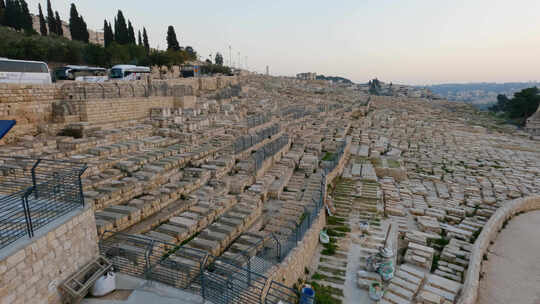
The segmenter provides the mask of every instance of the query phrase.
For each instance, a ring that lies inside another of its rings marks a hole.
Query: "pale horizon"
[[[313,72],[329,76],[342,76],[360,84],[376,77],[382,81],[415,85],[426,85],[446,83],[497,82],[522,82],[537,81],[540,68],[540,25],[537,17],[540,10],[540,1],[524,0],[513,1],[491,0],[458,0],[447,2],[429,0],[393,1],[388,0],[342,1],[337,4],[324,1],[236,1],[232,2],[208,1],[201,3],[183,3],[167,0],[151,3],[135,0],[85,1],[52,0],[53,11],[57,9],[64,21],[69,21],[69,6],[73,1],[88,24],[89,29],[102,30],[104,18],[111,22],[120,8],[126,18],[132,21],[136,31],[146,26],[152,47],[164,49],[167,26],[173,25],[182,46],[191,45],[204,60],[219,51],[229,64],[229,44],[232,48],[233,63],[237,61],[239,51],[243,66],[248,56],[248,69],[263,73],[268,64],[272,75],[292,76],[302,72]],[[36,14],[40,2],[46,15],[46,0],[27,0],[32,13]]]

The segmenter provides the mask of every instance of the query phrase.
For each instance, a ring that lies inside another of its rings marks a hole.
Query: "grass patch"
[[[326,152],[322,159],[324,161],[330,161],[334,159],[335,157],[335,155],[334,154],[330,152]]]
[[[400,167],[400,163],[397,161],[393,159],[387,159],[387,164],[389,168],[398,168]]]
[[[309,282],[315,291],[315,302],[318,304],[340,304],[343,302],[334,296],[343,296],[342,290],[328,286],[320,285],[315,282]]]
[[[345,226],[336,226],[338,227],[333,227],[332,229],[339,232],[343,232],[344,233],[352,231],[350,230],[351,229]]]
[[[345,237],[346,235],[345,233],[334,231],[336,230],[331,229],[327,229],[327,234],[332,237]]]
[[[382,166],[382,162],[380,158],[371,158],[370,160],[373,166],[376,167],[380,167]]]
[[[431,269],[431,272],[433,272],[438,268],[438,264],[440,259],[440,255],[439,254],[435,254],[433,258]]]
[[[330,242],[327,244],[323,244],[324,249],[321,252],[322,255],[333,255],[335,254],[338,247],[336,244],[336,240],[332,238],[330,238]]]
[[[327,216],[327,223],[330,225],[344,225],[345,219],[333,216],[329,216],[328,218]]]

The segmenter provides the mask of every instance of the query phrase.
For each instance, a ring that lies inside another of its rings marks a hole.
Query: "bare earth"
[[[493,245],[489,248],[488,259],[483,268],[484,276],[480,283],[478,304],[505,304],[509,303],[522,304],[540,304],[540,211],[534,211],[512,218],[506,227],[498,236]]]

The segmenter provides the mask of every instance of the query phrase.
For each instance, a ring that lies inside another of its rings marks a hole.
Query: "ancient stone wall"
[[[0,84],[0,120],[17,119],[17,125],[10,132],[7,137],[8,141],[18,136],[31,133],[36,132],[39,125],[50,120],[52,113],[52,104],[59,96],[56,85],[26,85]]]
[[[309,266],[316,251],[319,239],[319,234],[326,224],[326,214],[322,208],[318,216],[313,223],[310,229],[305,234],[302,240],[297,245],[280,264],[276,265],[269,269],[269,279],[273,280],[286,286],[291,287],[302,277],[305,275],[305,268]]]
[[[102,114],[109,112],[109,106],[114,106],[113,112],[121,107],[126,108],[126,103],[128,99],[134,100],[135,104],[133,112],[138,114],[133,119],[138,119],[149,114],[141,115],[141,112],[154,106],[158,107],[164,105],[172,107],[168,100],[173,97],[179,98],[185,96],[199,95],[201,91],[211,91],[238,84],[238,77],[233,76],[229,77],[183,78],[163,80],[119,82],[93,83],[64,82],[48,85],[34,85],[0,84],[0,119],[15,119],[18,123],[8,134],[3,142],[9,143],[18,137],[29,134],[34,135],[41,129],[47,128],[45,124],[56,123],[63,124],[81,121],[85,121],[84,109],[91,109],[87,116],[92,119],[94,112],[94,106],[104,106],[98,111]],[[140,98],[145,98],[150,101],[148,107],[144,107]],[[111,118],[118,117],[118,114],[111,114]],[[130,110],[123,115],[131,115]],[[86,105],[81,101],[88,101]],[[104,121],[100,119],[96,122]]]
[[[96,226],[93,212],[91,207],[87,207],[55,228],[48,231],[43,231],[46,227],[36,232],[36,236],[27,245],[17,249],[13,248],[11,254],[0,255],[0,303],[62,303],[59,287],[64,280],[98,255],[98,248]],[[11,250],[9,246],[0,251]]]
[[[319,240],[319,234],[326,224],[326,213],[324,207],[320,212],[310,228],[305,234],[303,238],[281,263],[270,268],[268,272],[269,279],[273,280],[289,287],[292,287],[299,279],[305,275],[305,269],[309,266],[316,251]],[[351,144],[350,140],[344,149],[344,153],[337,166],[330,173],[326,175],[326,182],[328,186],[334,179],[342,174],[349,157],[349,152]]]
[[[126,98],[110,100],[102,100],[82,101],[80,107],[80,117],[81,121],[93,124],[116,122],[131,120],[137,120],[145,118],[149,118],[151,108],[165,107],[169,108],[173,107],[174,99],[173,97],[155,97],[151,98]]]
[[[497,210],[483,228],[472,249],[466,276],[461,295],[457,302],[459,304],[475,304],[478,296],[478,289],[483,257],[489,246],[491,241],[495,240],[504,223],[517,213],[531,211],[540,209],[540,196],[533,196],[529,197],[521,198],[508,202]]]

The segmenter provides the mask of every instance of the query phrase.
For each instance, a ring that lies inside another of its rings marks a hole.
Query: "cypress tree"
[[[47,0],[47,21],[49,33],[58,35],[58,30],[57,30],[55,17],[52,9],[50,0]]]
[[[125,19],[121,10],[119,10],[115,22],[115,28],[114,32],[115,36],[115,41],[120,44],[127,44],[129,43],[129,39],[128,28]]]
[[[40,31],[41,35],[43,36],[47,36],[48,35],[46,21],[43,14],[41,5],[39,3],[38,5],[39,13]]]
[[[150,50],[149,41],[146,29],[143,26],[143,43],[145,48],[147,52],[147,54]]]
[[[0,0],[0,26],[2,25],[6,25],[5,22],[5,14],[6,6],[4,0]]]
[[[18,0],[20,1],[21,15],[21,28],[26,31],[29,32],[34,32],[33,27],[33,20],[31,14],[30,14],[27,2],[24,0]]]
[[[22,19],[22,11],[20,6],[20,2],[17,0],[6,0],[5,19],[5,25],[9,27],[11,27],[19,31],[22,27],[23,22]]]
[[[89,33],[88,31],[86,21],[85,23],[84,19],[81,14],[79,21],[79,35],[80,41],[82,41],[88,43],[89,43]]]
[[[71,4],[70,13],[70,19],[69,26],[72,40],[76,40],[81,41],[88,43],[89,39],[89,35],[87,27],[83,17],[78,12],[76,8],[75,4]]]
[[[112,27],[105,19],[104,24],[104,41],[105,47],[108,47],[114,40],[114,35],[112,31]]]
[[[171,24],[168,28],[167,35],[167,40],[168,50],[172,50],[176,51],[180,50],[179,42],[178,42],[176,34],[173,26]]]
[[[63,27],[61,19],[58,13],[58,11],[56,11],[55,14],[55,25],[57,32],[57,33],[59,36],[63,36]]]
[[[81,26],[78,12],[74,3],[72,3],[70,8],[70,12],[69,27],[71,35],[72,40],[81,40],[80,35],[80,30]]]
[[[130,21],[128,21],[128,44],[136,44],[136,40],[134,32],[134,29]]]
[[[140,29],[138,32],[138,46],[143,46],[142,38]]]

